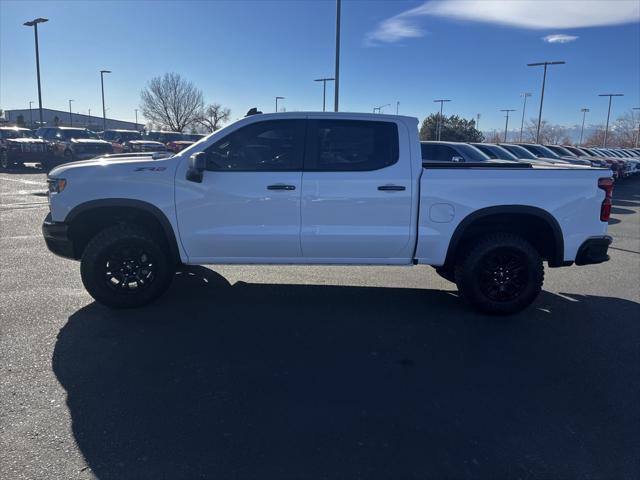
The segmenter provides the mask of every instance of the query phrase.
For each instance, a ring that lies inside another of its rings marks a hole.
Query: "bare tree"
[[[552,144],[565,143],[565,141],[568,137],[568,128],[558,125],[554,125],[543,119],[540,125],[540,130],[539,143],[544,144]],[[530,119],[525,125],[523,139],[529,142],[536,142],[537,128],[537,119]]]
[[[178,74],[172,72],[160,77],[154,77],[149,84],[141,93],[141,110],[145,118],[156,124],[173,131],[181,132],[187,127],[197,122],[204,107],[203,93],[191,82],[184,79]]]
[[[625,147],[627,148],[634,147],[637,133],[638,131],[638,122],[634,119],[633,110],[619,117],[618,118],[610,130],[609,135],[613,135],[610,142],[608,135],[607,143],[611,145],[616,145],[620,147]],[[613,137],[613,136],[615,136],[615,141]]]
[[[590,147],[602,147],[604,143],[604,127],[600,126],[584,141],[584,145]],[[607,141],[608,145],[614,144],[615,140],[613,136],[611,130],[607,136]]]
[[[210,132],[214,132],[222,127],[222,125],[229,120],[231,113],[230,109],[222,107],[220,104],[215,103],[206,107],[201,113],[198,122]]]
[[[504,141],[504,137],[503,133],[501,133],[495,130],[493,130],[491,134],[490,134],[486,137],[485,142],[490,143],[501,143]]]

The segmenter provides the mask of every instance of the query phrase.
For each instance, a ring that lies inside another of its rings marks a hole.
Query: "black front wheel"
[[[468,249],[460,262],[455,267],[455,281],[462,296],[469,301],[474,308],[484,313],[497,314],[513,314],[529,306],[539,294],[543,285],[544,272],[542,259],[536,249],[528,242],[518,235],[507,233],[497,233],[480,238]]]
[[[81,260],[81,275],[84,286],[95,300],[107,306],[115,308],[133,308],[142,306],[151,302],[163,294],[169,286],[174,275],[175,271],[167,251],[162,242],[158,241],[145,230],[131,225],[118,225],[106,229],[95,236],[86,247]]]

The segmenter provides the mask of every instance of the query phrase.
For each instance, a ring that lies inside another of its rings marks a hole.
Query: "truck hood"
[[[111,143],[98,139],[81,139],[71,138],[71,143],[82,145],[87,144],[94,144],[107,145]]]
[[[103,171],[105,172],[112,167],[125,166],[131,166],[131,172],[134,172],[136,168],[149,166],[150,167],[156,167],[158,160],[155,160],[150,156],[139,156],[111,158],[107,157],[99,157],[87,160],[66,163],[56,167],[49,172],[49,177],[54,177],[63,176],[77,172],[85,172],[92,168],[95,172]]]
[[[147,140],[132,140],[127,142],[130,144],[135,145],[151,145],[164,146],[164,144],[160,142]]]
[[[14,143],[23,144],[27,143],[32,144],[36,144],[45,143],[43,139],[37,138],[33,138],[23,137],[21,138],[17,138],[7,139],[8,144],[9,143]]]

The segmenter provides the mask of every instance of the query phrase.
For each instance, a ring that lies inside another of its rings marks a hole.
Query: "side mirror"
[[[451,161],[459,163],[459,162],[463,162],[465,161],[463,157],[459,156],[452,156]]]
[[[189,165],[186,176],[187,180],[192,182],[201,183],[203,178],[203,173],[206,169],[207,165],[207,152],[199,152],[192,155],[189,159]]]

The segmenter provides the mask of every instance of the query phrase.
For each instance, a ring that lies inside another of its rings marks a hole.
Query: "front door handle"
[[[294,185],[276,184],[275,185],[271,185],[267,186],[268,191],[269,190],[285,190],[289,191],[297,189]]]
[[[381,185],[383,186],[378,186],[378,190],[383,191],[402,191],[406,190],[406,186],[394,185]]]

